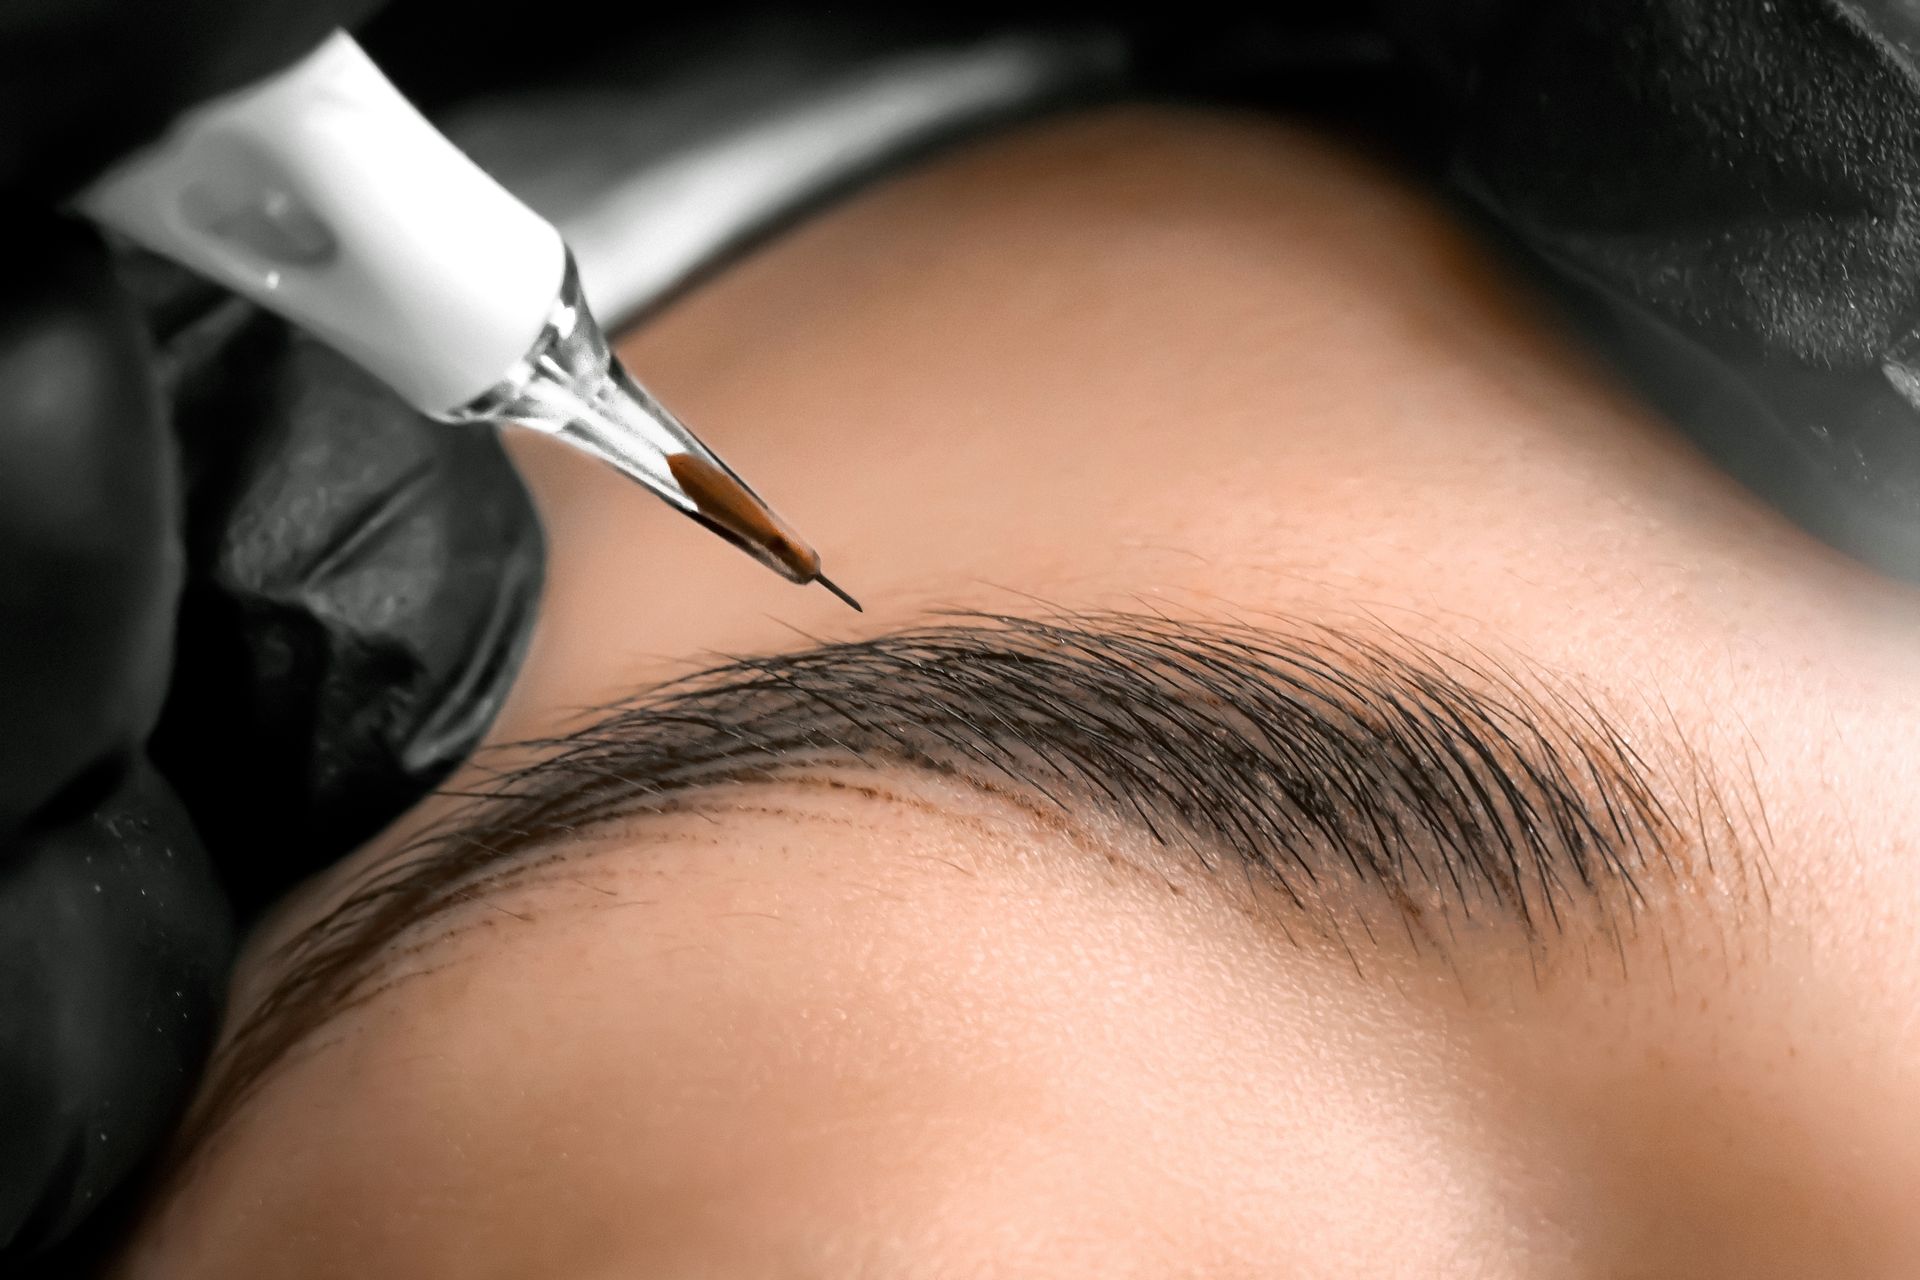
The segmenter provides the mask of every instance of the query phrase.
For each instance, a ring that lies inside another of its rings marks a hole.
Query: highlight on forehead
[[[918,628],[776,655],[737,658],[603,709],[579,731],[513,747],[537,762],[499,774],[463,810],[387,860],[331,913],[296,936],[274,960],[276,981],[221,1053],[197,1125],[214,1122],[293,1046],[375,988],[391,943],[469,901],[504,871],[618,819],[682,806],[805,767],[906,766],[956,776],[1074,814],[1115,817],[1206,867],[1253,879],[1309,930],[1330,897],[1369,895],[1514,925],[1536,941],[1558,936],[1574,913],[1609,930],[1641,910],[1650,883],[1712,862],[1712,844],[1750,841],[1748,826],[1685,743],[1667,743],[1653,761],[1592,702],[1518,666],[1452,655],[1390,631],[1194,622],[1132,613],[1017,615],[959,612]]]

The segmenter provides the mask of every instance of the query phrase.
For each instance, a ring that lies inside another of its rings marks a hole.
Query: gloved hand
[[[158,263],[115,264],[94,232],[53,213],[57,201],[186,106],[275,69],[373,7],[374,0],[217,0],[131,5],[112,0],[8,0],[0,6],[0,225],[10,267],[0,306],[0,1270],[73,1231],[149,1154],[195,1081],[218,1010],[236,917],[388,822],[470,751],[503,697],[526,637],[541,578],[541,543],[528,498],[491,435],[427,423],[329,352]]]

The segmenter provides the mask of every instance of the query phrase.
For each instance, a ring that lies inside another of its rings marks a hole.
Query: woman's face
[[[299,1046],[157,1203],[125,1266],[136,1276],[1867,1276],[1920,1271],[1920,918],[1911,719],[1920,702],[1920,611],[1912,592],[1845,563],[1759,507],[1610,385],[1428,200],[1342,149],[1273,123],[1131,109],[1037,128],[948,159],[837,208],[733,269],[624,344],[630,364],[807,535],[867,613],[782,583],[604,471],[533,438],[518,447],[551,529],[551,582],[540,634],[496,741],[560,732],[593,707],[734,654],[774,654],[926,627],[942,608],[1044,618],[1126,655],[1191,634],[1269,652],[1263,679],[1309,699],[1354,680],[1374,691],[1347,757],[1241,749],[1264,728],[1188,669],[1144,694],[1193,708],[1179,751],[1206,756],[1209,780],[1152,797],[1179,835],[1128,809],[1156,770],[1154,713],[1096,736],[1150,770],[1101,800],[864,755],[687,792],[678,803],[543,845],[534,871],[476,893],[456,927],[392,947],[370,994]],[[976,620],[934,624],[1025,634],[1023,652],[926,661],[927,687],[966,692],[981,735],[1048,705],[1096,715],[1107,697],[1086,670],[1029,699],[1035,664],[1078,641]],[[1345,801],[1287,826],[1273,815],[1316,805],[1329,776],[1412,777],[1395,802],[1414,811],[1455,772],[1460,809],[1402,850],[1372,822],[1367,863],[1331,835],[1367,827]],[[239,1015],[274,981],[271,945],[336,904],[392,839],[292,901],[242,966]],[[1611,850],[1542,853],[1572,807],[1614,814]],[[915,718],[848,684],[849,723]],[[1266,834],[1288,857],[1274,875],[1248,869]],[[1475,696],[1494,704],[1473,736],[1455,711]],[[1559,792],[1525,771],[1558,750]]]

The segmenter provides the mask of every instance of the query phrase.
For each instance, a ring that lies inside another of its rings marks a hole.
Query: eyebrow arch
[[[1537,939],[1561,931],[1574,910],[1605,919],[1643,906],[1648,877],[1712,863],[1688,853],[1742,811],[1720,798],[1696,751],[1662,750],[1688,776],[1664,777],[1593,702],[1522,667],[1452,654],[1380,626],[1364,633],[1293,622],[1258,626],[1116,612],[1031,615],[965,612],[873,638],[732,660],[601,709],[583,729],[512,748],[532,751],[536,763],[501,773],[454,816],[391,857],[335,909],[291,940],[273,960],[278,979],[219,1055],[190,1133],[214,1125],[281,1057],[335,1014],[367,997],[381,957],[400,936],[486,892],[488,874],[617,820],[670,809],[716,787],[776,779],[800,766],[912,766],[1014,790],[1072,814],[1091,808],[1137,826],[1158,842],[1190,851],[1205,867],[1253,876],[1302,909],[1316,886],[1336,878],[1413,903],[1440,901],[1463,916],[1498,915]]]

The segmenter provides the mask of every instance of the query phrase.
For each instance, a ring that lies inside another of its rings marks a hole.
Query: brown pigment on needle
[[[670,454],[666,460],[671,473],[701,514],[751,547],[760,548],[783,566],[793,581],[805,583],[819,577],[820,561],[818,555],[762,503],[724,470],[690,453]]]

